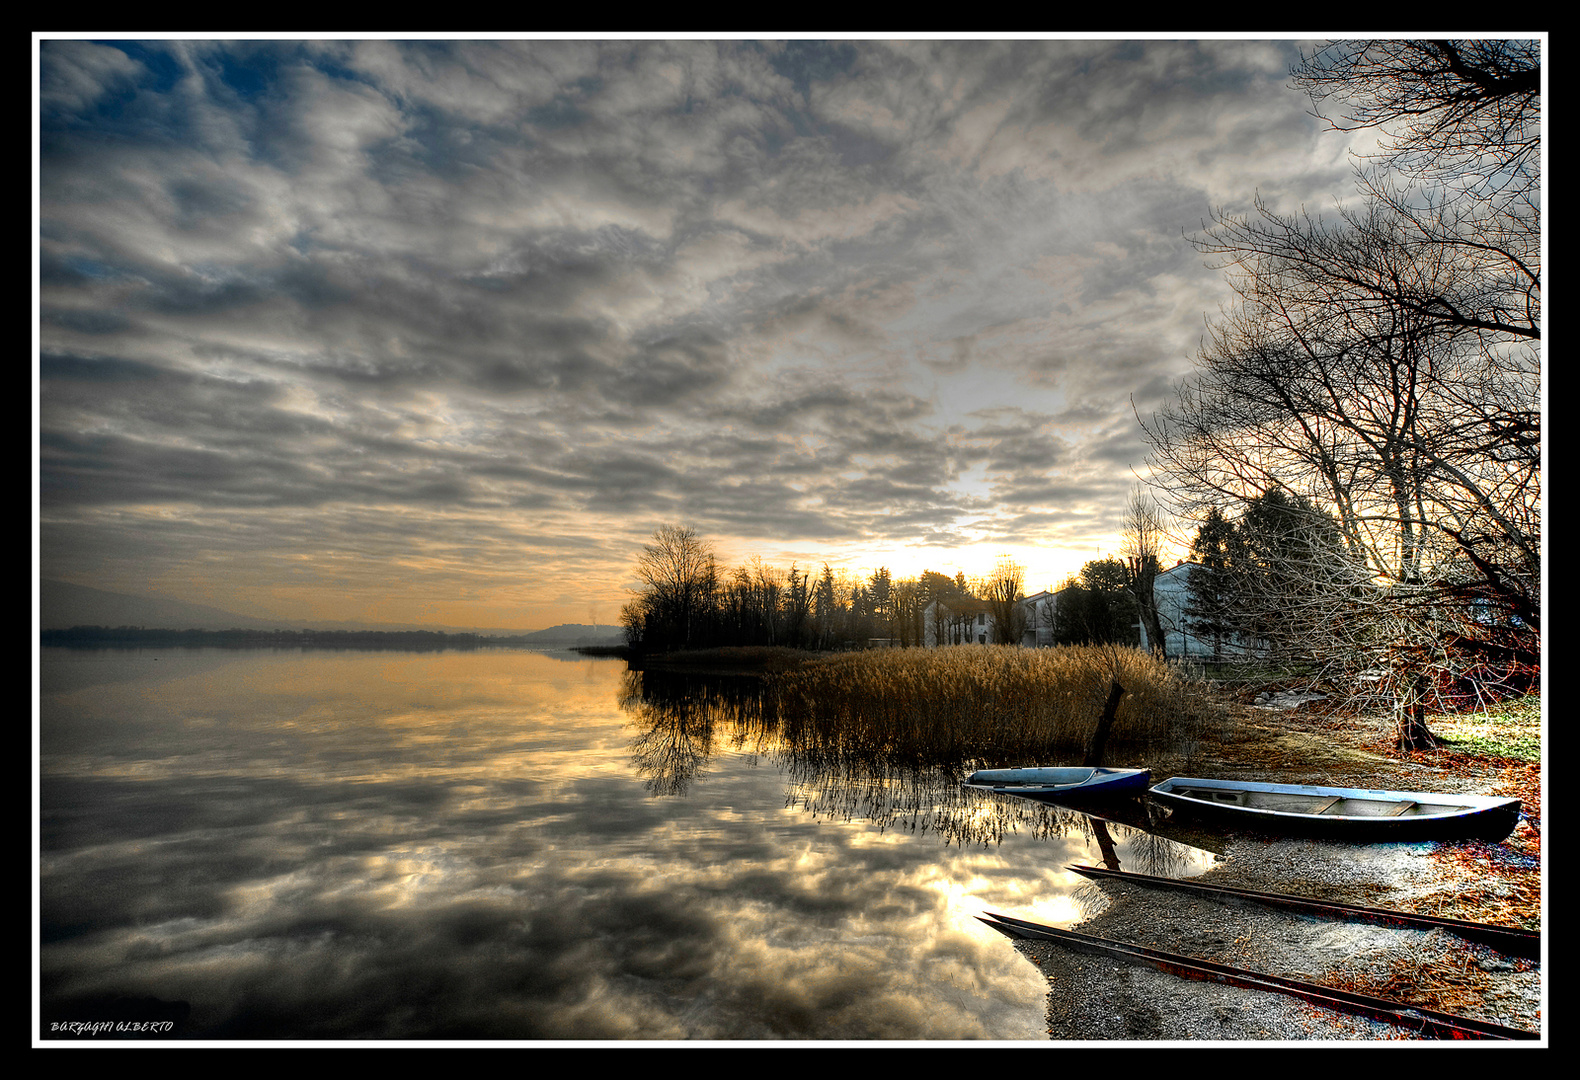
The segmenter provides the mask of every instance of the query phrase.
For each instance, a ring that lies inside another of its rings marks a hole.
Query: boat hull
[[[1148,792],[1156,801],[1176,812],[1267,833],[1374,842],[1450,839],[1501,840],[1510,834],[1518,823],[1521,805],[1515,798],[1281,784],[1175,777],[1151,787]]]
[[[1046,801],[1112,796],[1144,792],[1151,779],[1148,770],[1096,767],[1047,767],[1033,768],[982,770],[971,774],[964,783],[966,787]]]

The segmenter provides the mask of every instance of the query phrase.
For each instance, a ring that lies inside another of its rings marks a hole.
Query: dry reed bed
[[[1125,689],[1107,745],[1119,750],[1167,749],[1188,752],[1215,714],[1201,685],[1160,660],[1134,649],[1096,646],[1035,649],[986,645],[964,645],[935,649],[890,649],[838,654],[811,660],[794,670],[772,676],[769,683],[782,733],[795,743],[837,753],[899,757],[920,761],[1018,762],[1083,752],[1101,715],[1112,680]]]

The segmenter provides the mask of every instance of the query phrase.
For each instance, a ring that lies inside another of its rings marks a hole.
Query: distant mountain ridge
[[[474,633],[491,637],[505,637],[537,644],[594,644],[623,643],[623,631],[615,625],[564,624],[536,631],[501,628],[459,627],[412,623],[376,624],[347,621],[291,621],[245,616],[219,608],[166,598],[132,596],[56,580],[39,580],[40,630],[63,630],[78,626],[139,627],[185,630],[286,630],[299,629],[380,632],[422,630],[449,633]]]

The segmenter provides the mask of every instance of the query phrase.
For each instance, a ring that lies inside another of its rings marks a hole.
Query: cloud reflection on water
[[[994,1039],[1042,1037],[1043,978],[972,917],[988,908],[1051,922],[1071,919],[1069,862],[1093,859],[1090,840],[1010,832],[988,846],[857,813],[824,813],[795,796],[806,788],[737,736],[712,730],[683,794],[657,795],[632,761],[642,726],[619,707],[621,664],[524,652],[437,654],[146,652],[46,655],[41,710],[41,974],[44,1021],[88,1018],[114,996],[190,1002],[187,1036],[216,1039]]]

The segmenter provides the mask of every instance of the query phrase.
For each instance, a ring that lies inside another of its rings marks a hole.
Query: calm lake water
[[[40,996],[43,1028],[130,1015],[170,1019],[172,1031],[138,1038],[341,1040],[1045,1040],[1046,979],[977,916],[988,910],[1067,927],[1102,900],[1065,865],[1078,861],[1185,877],[1209,866],[1210,853],[1034,803],[962,790],[955,770],[926,773],[826,760],[780,743],[771,724],[726,684],[629,673],[624,662],[529,650],[432,653],[45,649],[40,667]]]

